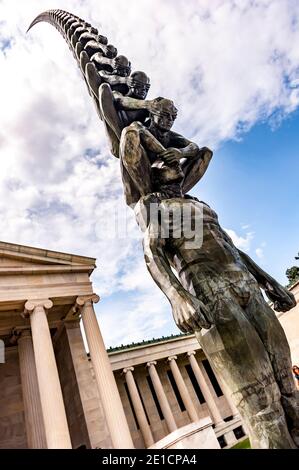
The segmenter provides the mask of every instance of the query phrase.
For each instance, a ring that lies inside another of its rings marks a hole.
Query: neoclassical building
[[[230,447],[247,435],[228,391],[216,376],[193,335],[180,335],[106,350],[94,310],[94,304],[100,299],[93,291],[90,276],[95,268],[96,259],[0,242],[0,448],[221,448]],[[290,343],[294,363],[299,362],[299,313],[297,307],[279,316]],[[87,355],[83,342],[81,328],[85,333],[89,350]],[[298,300],[299,294],[299,282],[291,288]]]

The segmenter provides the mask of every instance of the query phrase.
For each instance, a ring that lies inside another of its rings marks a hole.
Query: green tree
[[[297,281],[299,280],[299,267],[297,266],[292,266],[292,267],[286,270],[286,275],[289,281],[289,286],[293,284]],[[297,257],[296,259],[298,259]]]

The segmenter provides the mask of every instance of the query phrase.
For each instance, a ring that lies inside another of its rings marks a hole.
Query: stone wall
[[[78,323],[71,325],[69,321],[66,332],[75,372],[79,391],[90,442],[92,448],[112,448],[112,444],[98,390],[93,374],[90,362],[87,357],[80,328]]]
[[[287,312],[278,312],[278,318],[285,332],[290,346],[291,352],[292,361],[293,365],[299,365],[299,282],[297,282],[290,290],[295,296],[297,304],[294,308]]]
[[[17,348],[6,348],[6,362],[0,366],[0,449],[22,449],[27,447],[24,412],[20,377],[19,362]]]
[[[85,420],[81,401],[75,373],[67,337],[65,329],[63,330],[55,344],[55,351],[56,359],[63,395],[69,429],[73,448],[75,449],[82,446],[90,449],[90,442]]]

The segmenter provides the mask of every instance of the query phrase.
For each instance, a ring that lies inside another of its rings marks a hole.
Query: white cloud
[[[123,200],[118,162],[109,153],[104,132],[74,61],[63,39],[52,26],[39,24],[26,36],[25,31],[33,18],[40,12],[58,6],[47,0],[1,0],[0,5],[1,30],[0,37],[1,86],[0,91],[0,228],[3,240],[73,252],[97,257],[99,267],[94,276],[95,290],[104,296],[123,291],[124,310],[119,329],[115,328],[115,312],[102,314],[108,343],[122,338],[136,339],[161,329],[169,315],[169,307],[145,270],[139,242],[131,238],[103,239],[101,235],[101,223],[117,202]],[[299,41],[299,3],[294,0],[261,0],[257,2],[245,2],[237,0],[191,1],[173,0],[122,0],[98,1],[67,0],[59,3],[61,7],[90,21],[118,47],[120,53],[128,55],[135,69],[144,69],[152,78],[151,96],[164,95],[174,100],[180,110],[176,129],[202,145],[210,145],[214,148],[226,139],[235,138],[258,121],[277,113],[282,117],[293,111],[298,105]],[[229,234],[240,248],[249,251],[252,232],[240,237],[229,229]],[[129,293],[135,294],[135,303],[125,303]],[[136,231],[132,213],[130,229]]]
[[[256,255],[260,260],[264,259],[264,249],[267,245],[266,242],[262,242],[259,247],[255,250]]]
[[[230,229],[225,229],[225,230],[232,240],[236,247],[242,250],[243,251],[247,252],[250,250],[251,242],[254,236],[254,232],[248,232],[244,235],[246,236],[238,235],[234,230]]]
[[[119,303],[112,303],[102,307],[99,319],[107,347],[122,344],[128,344],[134,341],[141,341],[144,339],[161,337],[163,335],[171,333],[175,334],[180,333],[174,324],[168,302],[159,289],[154,290],[143,290],[139,288],[132,292],[132,296],[123,298],[126,300]]]
[[[262,248],[260,247],[256,249],[255,252],[258,258],[261,259],[264,257],[264,253]]]

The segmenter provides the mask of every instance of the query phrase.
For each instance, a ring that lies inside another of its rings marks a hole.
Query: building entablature
[[[158,340],[155,342],[141,346],[133,347],[123,350],[112,352],[108,352],[112,369],[114,371],[128,367],[140,365],[144,364],[145,365],[149,362],[154,361],[165,360],[174,355],[186,354],[190,351],[202,351],[194,335],[183,335],[179,337],[165,340]]]
[[[95,259],[47,250],[8,243],[0,242],[0,337],[7,337],[14,331],[28,328],[30,323],[25,307],[26,302],[42,299],[49,299],[53,304],[47,313],[50,328],[57,328],[62,320],[70,320],[78,318],[79,310],[76,305],[76,298],[93,294],[92,285],[89,276],[95,268]]]

